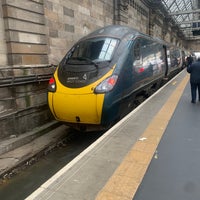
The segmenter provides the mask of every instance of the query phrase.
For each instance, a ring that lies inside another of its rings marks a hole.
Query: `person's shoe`
[[[195,104],[196,102],[192,100],[191,103]]]

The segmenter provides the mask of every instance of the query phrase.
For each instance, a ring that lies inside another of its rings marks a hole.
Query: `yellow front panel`
[[[87,94],[79,95],[72,95],[60,93],[55,93],[53,96],[53,105],[55,114],[58,119],[62,121],[71,122],[77,122],[76,119],[78,116],[80,119],[80,123],[99,124],[101,120],[101,115],[104,96],[104,95]]]

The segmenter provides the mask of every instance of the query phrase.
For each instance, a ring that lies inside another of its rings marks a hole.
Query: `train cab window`
[[[75,46],[73,51],[69,59],[73,59],[74,60],[76,59],[80,61],[81,57],[82,59],[84,58],[90,60],[94,62],[97,62],[110,61],[118,43],[118,40],[113,38],[94,38],[90,39],[82,41]]]
[[[109,38],[106,38],[101,48],[101,50],[99,54],[99,57],[98,58],[102,60],[110,60],[112,56],[114,50],[117,43],[117,40]]]

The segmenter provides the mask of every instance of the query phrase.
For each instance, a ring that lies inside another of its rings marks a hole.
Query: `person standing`
[[[198,88],[198,92],[199,102],[200,100],[200,57],[198,57],[197,61],[187,66],[187,72],[190,73],[190,78],[191,92],[191,96],[192,98],[191,103],[196,103],[197,91]]]
[[[192,63],[193,61],[192,55],[189,55],[186,59],[186,62],[188,64],[186,64],[188,68]]]

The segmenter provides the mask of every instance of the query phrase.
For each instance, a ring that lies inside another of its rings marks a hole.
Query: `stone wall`
[[[54,1],[56,0],[45,0],[44,3],[44,9],[46,22],[47,32],[49,44],[49,63],[57,64],[66,53],[73,44],[80,38],[96,29],[113,23],[113,1],[109,1],[95,0],[96,1],[86,0],[82,1],[76,0]]]
[[[24,0],[4,0],[2,5],[3,11],[4,20],[5,28],[5,32],[7,45],[8,65],[17,65],[44,64],[48,63],[48,58],[46,30],[44,12],[43,0],[30,0],[32,1]]]
[[[3,14],[2,5],[2,1],[0,1],[0,67],[2,67],[6,65],[7,63],[7,51],[6,46],[5,33]]]
[[[10,67],[0,68],[0,128],[0,139],[7,137],[10,135],[19,135],[23,133],[31,130],[37,126],[39,126],[53,119],[47,105],[47,89],[48,81],[56,67],[50,65],[38,66],[26,66]]]
[[[198,41],[188,42],[190,41],[186,42],[186,45],[187,49],[193,51],[191,50],[198,52],[200,52],[200,40],[196,40]]]
[[[140,1],[135,1],[131,0],[133,1],[129,1],[129,3],[125,4],[121,0],[121,4],[117,5],[119,6],[118,10],[118,16],[117,18],[118,24],[122,24],[130,26],[143,33],[148,34],[149,34],[149,8],[146,6]]]

